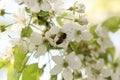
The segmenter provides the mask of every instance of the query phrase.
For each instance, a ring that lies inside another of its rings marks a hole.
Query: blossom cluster
[[[59,80],[59,75],[61,76],[61,80],[120,80],[120,66],[119,61],[114,59],[115,52],[115,48],[109,36],[109,32],[112,31],[110,28],[105,28],[103,23],[96,25],[90,25],[85,16],[85,8],[84,4],[83,4],[78,1],[77,1],[70,7],[68,9],[64,8],[64,1],[60,0],[14,0],[21,6],[25,6],[20,8],[18,12],[14,13],[13,14],[13,15],[15,22],[14,24],[10,25],[11,29],[15,26],[19,29],[20,33],[20,38],[12,38],[11,42],[13,46],[11,51],[12,57],[7,56],[5,59],[12,62],[8,64],[14,65],[13,68],[15,70],[9,74],[14,74],[14,71],[16,74],[17,75],[13,77],[17,80],[22,77],[22,80],[28,79],[26,78],[30,76],[31,80],[39,80],[40,76],[42,76],[44,72],[44,69],[47,67],[48,63],[44,64],[42,68],[38,68],[38,63],[28,64],[29,58],[32,56],[38,59],[47,54],[49,54],[51,59],[50,60],[54,62],[55,66],[49,71],[50,75],[51,75],[50,80]],[[59,53],[55,55],[54,55],[50,53],[52,50],[56,50],[60,52]],[[0,26],[1,32],[4,32],[8,26],[2,26],[1,28]],[[7,13],[2,9],[0,11],[4,11],[4,13],[0,16],[3,16]],[[9,75],[10,77],[13,75]]]

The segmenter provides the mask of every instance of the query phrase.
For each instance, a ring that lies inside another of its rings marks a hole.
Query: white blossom
[[[59,33],[60,30],[58,26],[52,26],[49,31],[46,32],[45,37],[49,42],[52,46],[55,46],[56,42],[54,40],[55,36]]]
[[[11,26],[10,27],[12,31],[19,30],[19,34],[25,31],[23,28],[30,26],[33,32],[30,35],[30,37],[25,37],[15,38],[15,39],[10,35],[8,36],[12,39],[11,41],[13,48],[18,46],[20,52],[25,54],[27,55],[25,57],[29,56],[32,60],[32,56],[36,58],[43,56],[46,59],[48,59],[48,62],[45,61],[46,68],[45,65],[41,70],[45,73],[47,69],[49,64],[49,69],[50,75],[53,79],[56,75],[58,80],[60,75],[64,80],[109,80],[107,79],[114,80],[120,80],[120,68],[119,59],[115,60],[114,57],[113,50],[108,51],[111,48],[115,48],[109,36],[109,31],[107,28],[103,27],[101,22],[97,27],[96,25],[89,28],[89,24],[86,17],[85,12],[85,6],[81,3],[77,2],[80,0],[78,0],[68,9],[65,8],[64,4],[63,0],[13,0],[16,1],[21,6],[18,11],[12,14],[12,16],[14,19],[15,23]],[[12,49],[6,48],[5,54],[4,55],[1,59],[5,60],[9,60],[12,64],[14,61],[14,57],[17,57],[12,53]],[[7,13],[5,9],[6,3],[7,0],[1,0],[0,3],[0,12],[2,17],[5,13]],[[5,29],[9,29],[10,28],[6,24],[4,25],[1,24],[1,34]],[[21,67],[24,71],[24,65],[31,64],[29,61],[24,61],[23,59],[23,63]],[[55,66],[51,69],[51,63],[55,62]],[[0,65],[0,66],[4,67],[4,61],[0,60],[2,61],[2,65]],[[50,52],[48,56],[46,58],[46,53],[47,53]],[[30,10],[29,14],[25,11]],[[17,64],[21,61],[16,61],[16,65]],[[31,20],[30,18],[28,15],[31,15]],[[44,60],[42,59],[38,59],[42,61]],[[46,12],[44,15],[44,11]],[[37,25],[37,27],[35,26],[33,25]],[[26,58],[24,59],[27,60]],[[6,67],[6,62],[5,65]]]
[[[75,23],[66,23],[68,24],[64,24],[61,30],[62,32],[67,34],[67,39],[71,41],[73,41],[75,39],[74,37],[75,31],[74,29],[77,25],[78,27],[79,29],[79,25],[73,24]]]
[[[47,51],[47,49],[45,45],[44,44],[40,44],[42,45],[39,45],[36,53],[35,56],[37,58],[40,56],[44,55]]]
[[[68,23],[64,25],[63,26],[61,30],[61,31],[67,34],[67,39],[71,41],[75,41],[80,42],[82,40],[88,41],[92,39],[93,37],[91,33],[84,29],[87,29],[86,26],[82,26],[76,23]]]
[[[35,12],[39,12],[41,10],[45,11],[49,11],[51,8],[51,6],[49,2],[47,1],[49,0],[43,0],[39,2],[37,1],[39,0],[24,0],[24,2],[27,6],[27,7],[31,9],[31,11]]]
[[[84,31],[81,35],[81,39],[86,41],[90,41],[93,37],[93,36],[90,32],[86,31]]]
[[[29,44],[29,48],[31,52],[31,48],[33,50],[37,49],[35,56],[36,58],[43,55],[47,52],[47,48],[46,45],[44,44],[44,39],[41,34],[39,33],[34,32],[31,34],[31,37],[30,37],[30,44]],[[38,46],[38,47],[37,46]],[[37,48],[36,48],[37,47]]]
[[[100,26],[102,25],[98,25],[95,31],[97,35],[101,37],[102,38],[104,38],[108,37],[108,30],[102,27]]]
[[[34,44],[35,45],[40,45],[43,41],[42,35],[39,33],[34,32],[31,34],[30,41],[30,42]]]
[[[80,59],[76,56],[74,52],[71,53],[64,58],[61,56],[53,56],[52,58],[53,60],[56,64],[54,68],[50,71],[51,75],[55,75],[60,73],[61,71],[62,73],[62,75],[65,80],[72,80],[73,78],[71,69],[74,70],[79,70],[81,66],[81,64]]]
[[[53,7],[53,9],[56,15],[60,15],[64,13],[65,12],[63,0],[62,2],[61,0],[59,1],[54,2]]]
[[[13,24],[11,27],[11,31],[21,31],[21,29],[25,27],[27,24],[28,26],[29,18],[26,14],[24,9],[23,8],[19,8],[19,10],[17,12],[13,13],[13,17],[16,22],[16,24]]]
[[[85,11],[85,5],[81,3],[76,3],[75,7],[75,11],[82,13]]]
[[[24,9],[20,8],[19,9],[15,14],[14,12],[13,16],[16,22],[17,20],[17,22],[22,24],[25,25],[27,24],[29,19],[26,14]]]
[[[103,38],[99,38],[98,37],[97,42],[101,47],[101,50],[104,51],[108,48],[112,48],[113,46],[113,45],[112,41],[108,38],[105,38],[101,39]]]

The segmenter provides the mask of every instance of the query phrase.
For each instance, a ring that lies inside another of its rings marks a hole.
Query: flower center
[[[78,29],[76,32],[77,35],[80,35],[81,33],[80,29],[79,31]]]
[[[62,64],[64,68],[67,68],[69,64],[68,64],[65,60],[63,64]]]
[[[38,3],[41,3],[43,1],[41,0],[37,0]]]
[[[53,34],[49,37],[53,39],[54,39],[56,35],[57,34]]]
[[[43,44],[47,44],[48,42],[48,40],[46,38],[44,41],[43,39]]]

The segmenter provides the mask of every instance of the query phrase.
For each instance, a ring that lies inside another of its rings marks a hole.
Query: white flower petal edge
[[[113,79],[111,80],[120,80],[120,79],[118,74],[112,74],[111,78]]]
[[[60,65],[56,65],[55,67],[51,69],[50,74],[52,75],[56,75],[62,71],[62,66]]]
[[[47,52],[47,49],[45,45],[43,44],[41,44],[38,48],[38,49],[35,56],[37,59],[40,55],[41,56]]]
[[[91,40],[93,37],[93,36],[90,32],[86,31],[81,34],[81,39],[87,41]]]
[[[62,65],[63,61],[63,58],[60,56],[53,56],[52,59],[56,64]]]
[[[73,78],[72,72],[71,72],[69,68],[68,68],[64,70],[62,74],[63,78],[66,80],[72,80]]]
[[[104,61],[105,60],[101,59],[96,63],[98,64],[94,65],[94,68],[98,70],[102,70],[102,69],[104,65]]]
[[[43,42],[43,38],[42,38],[41,34],[34,32],[31,34],[30,41],[30,42],[34,44],[35,45],[39,45]]]
[[[45,11],[49,11],[51,8],[51,7],[50,3],[46,0],[45,0],[41,3],[43,4],[40,4],[40,6],[41,10]]]
[[[80,61],[79,57],[76,56],[74,52],[70,53],[65,59],[69,64],[69,66],[73,69],[79,70],[81,65],[81,61]]]
[[[108,77],[112,75],[112,70],[108,69],[103,69],[102,68],[101,73],[103,77]]]

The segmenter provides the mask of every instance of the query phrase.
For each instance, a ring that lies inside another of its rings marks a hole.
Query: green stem
[[[27,26],[29,26],[32,19],[32,15],[30,18],[30,20]]]
[[[6,28],[16,23],[16,22],[9,24],[4,27]]]
[[[22,72],[25,66],[25,65],[27,62],[29,58],[27,55],[24,59],[20,69],[21,73]]]
[[[69,20],[73,20],[73,19],[62,17],[57,17],[59,18],[68,19]]]

